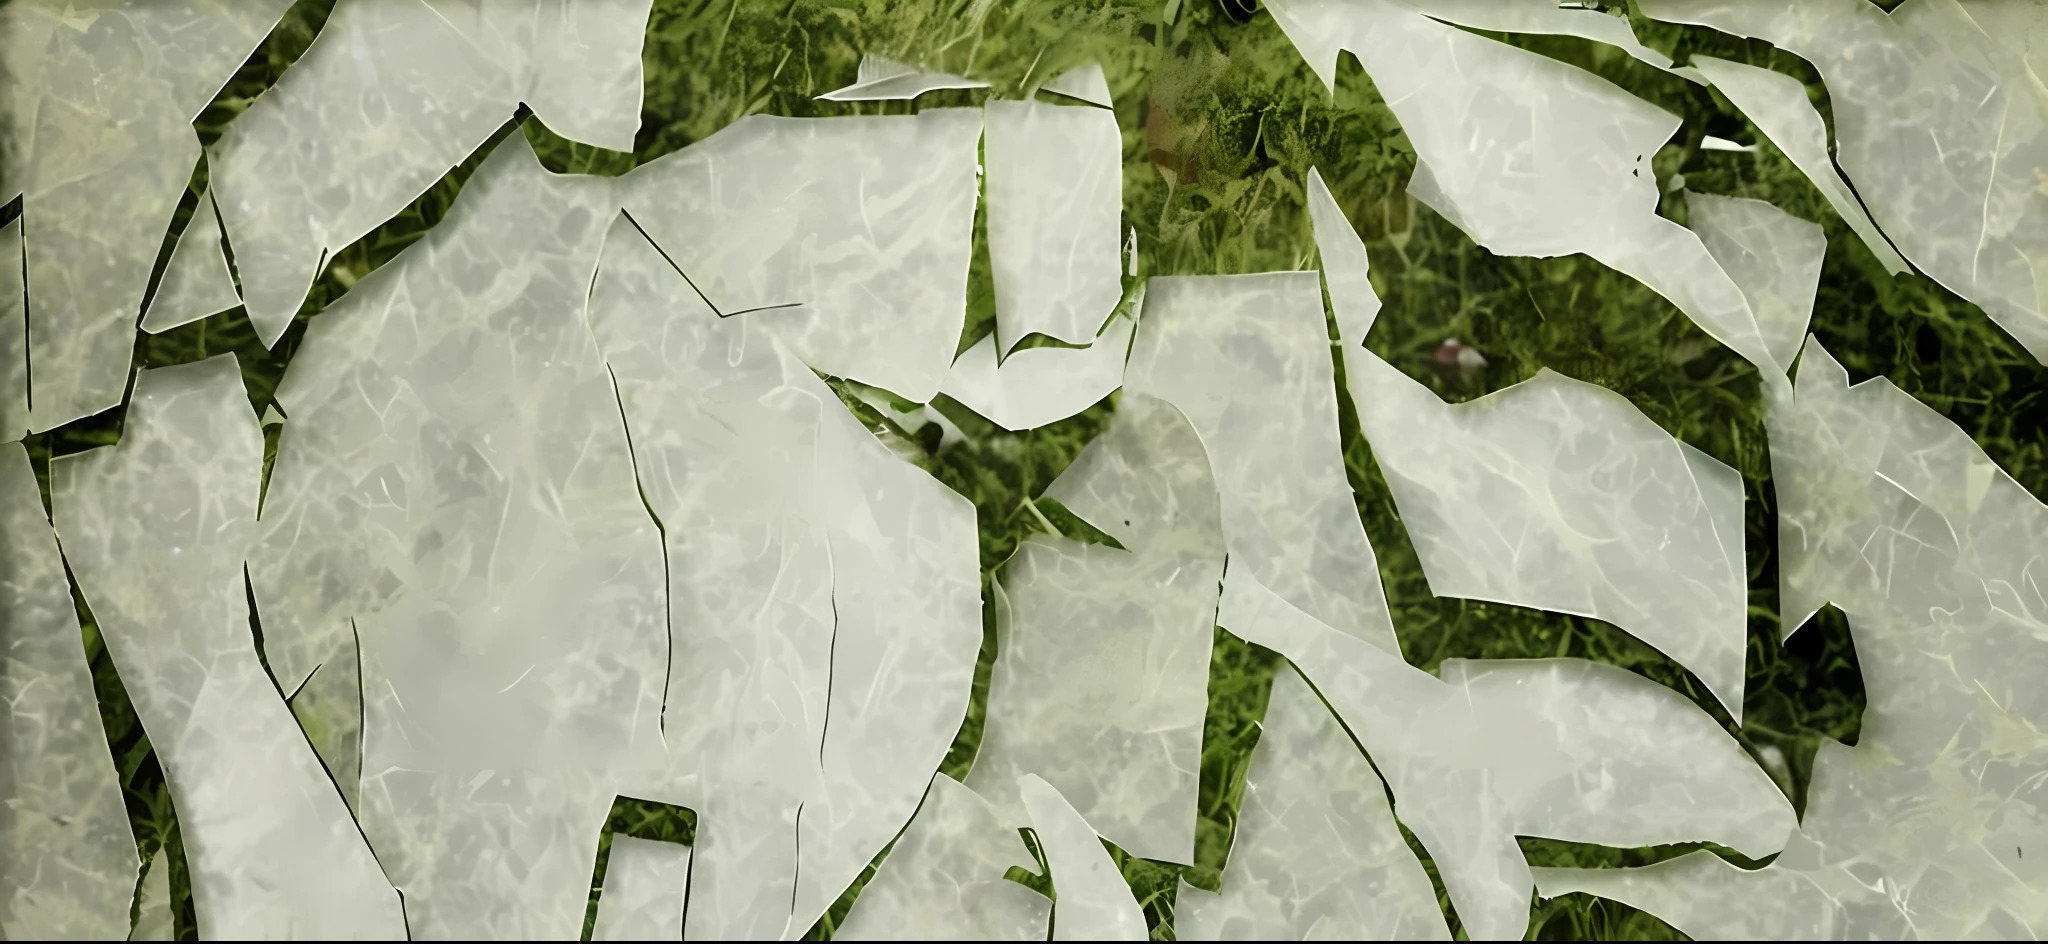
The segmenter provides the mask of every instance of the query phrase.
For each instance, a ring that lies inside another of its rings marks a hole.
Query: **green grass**
[[[850,82],[861,52],[871,51],[987,79],[1005,97],[1091,58],[1106,67],[1124,134],[1125,219],[1137,230],[1145,275],[1256,272],[1316,265],[1301,184],[1308,167],[1319,167],[1373,253],[1375,286],[1386,303],[1366,346],[1453,401],[1476,397],[1551,369],[1619,391],[1668,432],[1738,470],[1745,479],[1751,634],[1742,744],[1783,752],[1780,781],[1798,804],[1821,738],[1855,739],[1865,698],[1845,620],[1831,609],[1787,645],[1778,642],[1774,499],[1756,373],[1651,291],[1587,258],[1499,259],[1404,194],[1415,156],[1370,80],[1347,54],[1334,97],[1319,84],[1269,17],[1229,0],[658,0],[647,33],[644,121],[632,154],[570,144],[528,119],[500,133],[524,133],[555,171],[614,174],[689,145],[748,113],[818,116],[909,112],[907,103],[833,104],[812,96]],[[1856,378],[1883,375],[1953,420],[2035,495],[2048,486],[2048,373],[1971,305],[1917,274],[1890,279],[1801,174],[1718,95],[1593,43],[1565,37],[1497,37],[1587,68],[1684,118],[1683,130],[1653,161],[1660,185],[1680,173],[1691,190],[1762,198],[1825,227],[1829,243],[1812,330]],[[1507,606],[1433,597],[1346,397],[1338,397],[1347,471],[1379,564],[1405,657],[1427,670],[1446,658],[1579,657],[1617,664],[1674,687],[1728,726],[1727,716],[1688,672],[1607,623]],[[934,436],[919,440],[925,468],[975,503],[985,585],[1028,532],[1074,525],[1046,503],[1028,505],[1106,423],[1110,402],[1038,431],[1005,433],[943,398],[938,407],[968,431],[969,443],[939,451]],[[1217,632],[1201,770],[1197,862],[1187,869],[1116,855],[1159,938],[1171,937],[1175,878],[1215,888],[1277,656]],[[239,310],[156,336],[138,335],[136,367],[155,367],[237,352],[254,406],[267,406],[310,318],[436,223],[481,157],[477,155],[364,240],[338,253],[275,351],[264,351]],[[81,599],[79,607],[111,743],[144,854],[170,853],[180,937],[195,933],[177,826],[157,763]],[[270,85],[317,34],[331,0],[301,0],[195,124],[206,142]],[[1678,936],[1665,923],[1621,905],[1573,894],[1532,910],[1532,937],[1610,939]],[[1809,65],[1763,44],[1634,18],[1642,41],[1682,59],[1694,51],[1777,68],[1803,77],[1825,115],[1828,101]],[[50,458],[113,442],[121,425],[119,409],[30,439],[39,474]],[[1523,845],[1532,864],[1643,864],[1685,849],[1617,850],[1529,839]],[[687,810],[621,802],[607,831],[674,841],[695,830]],[[963,778],[981,736],[994,632],[988,626],[972,704],[944,772]],[[977,240],[963,347],[992,327],[993,298],[985,245]],[[1438,373],[1429,354],[1451,336],[1483,350],[1490,365],[1474,374]],[[1760,144],[1755,155],[1699,149],[1704,134]],[[197,203],[204,167],[179,207],[163,256]],[[983,92],[928,94],[919,107],[978,104]],[[821,938],[845,915],[858,884],[811,933]],[[1666,199],[1661,212],[1683,222],[1683,201]]]

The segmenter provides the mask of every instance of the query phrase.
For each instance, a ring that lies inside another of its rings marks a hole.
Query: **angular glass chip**
[[[1488,32],[1506,32],[1576,36],[1617,47],[1636,59],[1660,69],[1670,69],[1673,63],[1669,57],[1640,43],[1626,18],[1613,16],[1597,8],[1574,9],[1561,6],[1558,0],[1397,0],[1402,4],[1441,21]]]
[[[1822,227],[1795,217],[1761,200],[1724,197],[1688,191],[1685,196],[1690,228],[1699,234],[1708,251],[1743,291],[1755,315],[1766,346],[1776,363],[1791,365],[1805,339],[1827,246]]]
[[[1311,167],[1306,179],[1307,199],[1325,287],[1328,293],[1341,344],[1355,347],[1362,345],[1382,306],[1369,280],[1370,262],[1364,242],[1352,227],[1316,168]]]
[[[591,941],[682,940],[686,892],[690,884],[691,846],[614,834],[611,845]]]
[[[295,937],[404,937],[407,927],[399,898],[266,672],[254,645],[243,566],[254,535],[264,445],[232,354],[202,362],[141,372],[137,378],[120,443],[53,462],[53,503],[64,552],[165,771],[184,841],[199,932],[205,938]]]
[[[1041,91],[1052,92],[1105,108],[1114,108],[1114,104],[1103,68],[1098,62],[1090,62],[1061,73],[1041,87]]]
[[[850,913],[834,931],[833,940],[1045,940],[1053,904],[1041,894],[1003,877],[1012,866],[1034,871],[1036,864],[1014,826],[1005,825],[985,799],[942,773],[935,778],[917,814],[863,890]]]
[[[0,931],[8,940],[110,938],[125,937],[138,862],[120,784],[108,747],[64,566],[27,453],[20,444],[0,444],[0,654],[0,746],[0,875]]]
[[[219,225],[210,192],[202,195],[188,226],[179,238],[141,324],[143,330],[152,333],[162,332],[238,306],[242,304],[223,250]]]
[[[505,78],[507,99],[527,105],[549,130],[568,139],[615,151],[632,151],[640,122],[643,82],[642,47],[653,0],[423,0],[488,59]]]
[[[946,89],[979,89],[988,87],[988,83],[947,73],[926,70],[882,56],[869,53],[863,55],[858,67],[855,84],[816,96],[822,100],[851,101],[911,100],[927,92]]]
[[[1024,822],[1016,778],[1029,773],[1049,780],[1113,841],[1135,856],[1192,863],[1202,730],[1216,604],[1224,551],[1216,487],[1199,435],[1180,411],[1164,401],[1134,393],[1123,397],[1114,421],[1045,492],[1117,540],[1123,548],[1035,534],[1023,541],[998,584],[996,614],[999,650],[991,679],[986,728],[968,784],[993,802],[1006,822]]]
[[[940,391],[1004,429],[1015,431],[1034,429],[1078,414],[1101,401],[1122,384],[1136,317],[1114,317],[1088,347],[1078,349],[1049,346],[1016,350],[998,362],[996,334],[991,332],[958,356],[945,377]]]
[[[22,251],[21,221],[18,217],[0,228],[0,442],[14,442],[27,434],[30,425],[28,359],[28,328]]]
[[[175,941],[175,924],[169,886],[170,858],[161,850],[146,863],[135,904],[135,921],[126,939],[132,941]]]
[[[1284,665],[1278,670],[1250,769],[1219,896],[1182,887],[1173,927],[1179,940],[1446,940],[1449,934],[1431,882],[1400,833],[1379,776],[1314,691],[1295,670]]]
[[[1141,941],[1149,938],[1144,914],[1091,824],[1050,784],[1033,774],[1024,774],[1016,786],[1046,859],[1056,896],[1051,940],[1059,941]]]
[[[1030,101],[990,101],[986,106],[985,153],[988,245],[995,291],[998,349],[1007,354],[1018,342],[1034,332],[1074,345],[1091,343],[1120,300],[1122,143],[1113,111]]]

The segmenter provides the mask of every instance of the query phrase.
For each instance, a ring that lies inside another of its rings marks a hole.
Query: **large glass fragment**
[[[1114,317],[1087,348],[1046,346],[1018,350],[998,360],[996,334],[991,332],[958,356],[944,379],[941,391],[1006,430],[1019,431],[1037,428],[1076,415],[1102,400],[1122,384],[1136,317]]]
[[[1791,4],[1752,0],[1645,0],[1641,10],[1653,18],[1704,25],[1769,42],[1813,62],[1827,87],[1834,125],[1837,158],[1875,221],[1914,265],[1957,294],[1975,303],[2037,358],[2048,363],[2048,211],[2042,204],[2035,170],[2048,164],[2048,119],[2041,92],[2048,63],[2037,63],[2037,51],[2048,39],[2048,13],[2037,4],[1999,0],[1925,0],[1900,4],[1891,13],[1867,0],[1820,0]]]
[[[1180,940],[1446,940],[1449,934],[1431,882],[1399,831],[1379,776],[1316,693],[1291,667],[1279,668],[1254,754],[1219,895],[1181,892],[1174,927]]]
[[[1635,278],[1671,301],[1707,333],[1763,369],[1767,378],[1784,373],[1769,357],[1745,298],[1692,232],[1656,214],[1659,192],[1649,160],[1678,127],[1680,119],[1577,67],[1434,21],[1392,0],[1287,0],[1270,4],[1279,23],[1318,74],[1332,81],[1339,49],[1348,49],[1358,57],[1401,123],[1419,158],[1408,191],[1497,255],[1546,257],[1582,253]]]
[[[1311,271],[1228,276],[1156,277],[1148,282],[1146,311],[1127,370],[1126,389],[1173,402],[1201,434],[1221,497],[1224,530],[1231,559],[1291,603],[1328,624],[1391,652],[1398,650],[1379,579],[1376,559],[1352,499],[1339,440],[1335,378],[1318,277]]]
[[[1059,74],[1042,86],[1041,91],[1052,92],[1108,109],[1113,108],[1114,104],[1103,68],[1098,62],[1090,62]]]
[[[118,406],[126,390],[136,322],[164,234],[201,151],[191,123],[290,5],[290,0],[198,4],[139,2],[80,4],[55,0],[18,0],[0,9],[0,86],[7,125],[0,135],[0,202],[22,193],[28,291],[36,322],[28,341],[35,366],[32,429],[39,432]]]
[[[362,646],[364,827],[405,895],[413,932],[428,936],[574,935],[581,923],[590,865],[618,772],[659,768],[663,751],[659,728],[667,661],[666,588],[659,534],[640,499],[618,398],[583,314],[601,243],[618,210],[608,179],[549,175],[516,134],[483,161],[442,223],[313,321],[276,395],[292,418],[282,431],[263,516],[261,549],[249,559],[271,665],[288,691],[345,650],[352,629]]]
[[[1672,61],[1669,57],[1640,43],[1626,18],[1611,15],[1596,8],[1575,9],[1561,6],[1558,0],[1396,0],[1437,20],[1489,32],[1510,32],[1575,36],[1615,46],[1634,58],[1660,69],[1671,69]]]
[[[27,453],[19,443],[0,444],[0,707],[0,848],[0,932],[8,940],[110,938],[125,937],[138,862],[120,786],[109,751],[63,563]]]
[[[0,442],[16,442],[27,433],[30,425],[28,359],[28,333],[21,221],[19,217],[0,228]]]
[[[1071,344],[1091,343],[1120,300],[1122,144],[1114,112],[1105,109],[1027,101],[989,101],[986,106],[985,152],[988,244],[995,290],[998,350],[1006,354],[1027,335],[1038,333]]]
[[[1028,773],[1019,779],[1017,789],[1045,856],[1055,892],[1052,941],[1140,941],[1148,939],[1148,929],[1140,907],[1092,826],[1053,786],[1037,776]]]
[[[635,220],[721,315],[746,317],[769,326],[812,369],[883,388],[912,402],[927,402],[938,392],[963,329],[982,117],[977,109],[934,109],[911,116],[870,116],[812,119],[751,115],[688,148],[641,166],[623,179],[625,205]]]
[[[914,819],[862,891],[853,908],[833,934],[835,940],[1045,940],[1053,904],[1043,896],[1003,877],[1012,866],[1034,871],[1037,866],[1014,827],[1002,823],[993,807],[974,791],[942,773],[936,777]]]
[[[614,834],[611,842],[604,880],[591,941],[682,940],[686,891],[690,884],[691,846]]]
[[[1193,425],[1169,403],[1133,392],[1123,398],[1109,431],[1091,442],[1045,493],[1117,540],[1123,548],[1035,534],[1023,541],[1004,573],[995,602],[999,650],[991,679],[986,728],[968,784],[992,802],[1007,822],[1024,822],[1017,778],[1029,774],[1045,777],[1109,838],[1134,856],[1192,863],[1200,752],[1215,609],[1224,556],[1222,521],[1208,457]]]
[[[241,302],[222,245],[219,225],[210,192],[202,195],[186,230],[181,233],[141,324],[143,330],[153,333],[165,331],[238,306]]]
[[[1685,194],[1689,223],[1714,258],[1738,285],[1754,312],[1766,346],[1776,364],[1790,365],[1798,352],[1811,317],[1826,248],[1825,233],[1819,225],[1799,219],[1762,200],[1725,197],[1689,191]]]
[[[1466,928],[1474,939],[1519,939],[1525,931],[1532,878],[1513,837],[1520,835],[1629,847],[1711,839],[1756,857],[1778,852],[1794,825],[1792,808],[1770,779],[1708,716],[1676,693],[1619,668],[1572,659],[1446,663],[1441,682],[1378,649],[1323,625],[1234,568],[1226,581],[1219,623],[1234,633],[1286,655],[1317,687],[1387,778],[1398,814],[1430,852]]]
[[[254,531],[264,443],[233,355],[141,373],[136,382],[120,443],[56,461],[52,469],[53,504],[64,551],[163,767],[184,839],[200,935],[205,938],[402,938],[407,928],[400,901],[266,672],[254,646],[243,566]]]
[[[1702,55],[1692,57],[1692,66],[1711,81],[1809,179],[1889,273],[1896,275],[1908,270],[1905,261],[1871,221],[1860,200],[1841,177],[1829,152],[1827,127],[1799,79],[1768,69]]]
[[[340,4],[304,55],[229,127],[210,153],[213,187],[242,281],[250,317],[264,343],[273,344],[292,320],[324,261],[401,210],[490,137],[525,101],[554,132],[616,150],[629,150],[639,121],[641,44],[649,0],[350,0]]]
[[[819,95],[819,99],[834,101],[861,101],[910,100],[930,91],[949,89],[978,89],[987,87],[989,83],[946,73],[927,70],[868,52],[860,60],[854,84]]]

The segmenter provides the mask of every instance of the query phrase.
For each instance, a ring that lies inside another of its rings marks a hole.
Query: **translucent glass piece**
[[[19,217],[0,228],[0,442],[16,442],[27,433],[30,426],[28,360],[28,333],[21,222]]]
[[[1224,552],[1216,487],[1198,434],[1180,412],[1166,402],[1135,393],[1124,396],[1114,421],[1045,492],[1117,540],[1124,548],[1033,534],[1022,543],[1003,575],[995,602],[999,650],[991,679],[986,728],[968,783],[994,804],[1007,822],[1024,822],[1016,778],[1031,773],[1054,783],[1113,841],[1135,856],[1192,863],[1202,731],[1216,603]]]
[[[612,840],[591,941],[682,940],[685,892],[690,883],[691,846],[615,834]]]
[[[664,731],[669,766],[629,792],[692,808],[698,815],[688,917],[690,938],[775,938],[785,931],[797,873],[797,810],[822,791],[819,761],[833,651],[833,570],[824,509],[817,500],[817,475],[834,473],[817,450],[823,410],[839,406],[818,397],[815,377],[769,333],[747,318],[719,319],[629,220],[619,217],[611,226],[592,295],[590,321],[616,381],[635,453],[641,490],[664,529],[671,589],[669,671]]]
[[[1797,218],[1761,200],[1724,197],[1688,191],[1685,196],[1690,227],[1699,234],[1708,251],[1742,290],[1748,300],[1773,361],[1785,366],[1791,364],[1802,343],[1810,320],[1826,248],[1825,234],[1820,226]]]
[[[1157,277],[1149,280],[1145,314],[1126,374],[1126,391],[1158,397],[1176,405],[1200,433],[1216,478],[1230,558],[1290,602],[1328,624],[1389,651],[1398,651],[1371,547],[1352,499],[1339,440],[1336,384],[1318,278],[1312,271],[1229,276]]]
[[[1823,887],[1802,873],[1776,868],[1746,871],[1707,851],[1698,851],[1643,868],[1611,869],[1532,868],[1539,895],[1548,898],[1578,891],[1618,901],[1657,916],[1696,940],[1851,940],[1842,910]]]
[[[2035,168],[2048,165],[2048,114],[2039,91],[2048,68],[2036,52],[2048,39],[2048,16],[2038,4],[1982,0],[1925,0],[1900,5],[1891,13],[1865,0],[1823,0],[1789,5],[1758,0],[1649,1],[1641,9],[1653,18],[1704,25],[1770,42],[1813,63],[1826,85],[1834,124],[1836,157],[1875,222],[1914,265],[1949,289],[1978,305],[2038,359],[2048,361],[2048,210],[2041,202]]]
[[[351,810],[359,810],[362,774],[363,703],[359,654],[354,637],[343,639],[340,648],[321,663],[298,689],[290,694],[289,703],[294,716]]]
[[[1765,68],[1704,56],[1693,56],[1693,65],[1730,99],[1785,156],[1809,178],[1883,266],[1894,276],[1908,270],[1906,263],[1870,219],[1861,202],[1842,179],[1829,153],[1827,127],[1799,79]],[[1735,145],[1734,150],[1755,150]]]
[[[37,314],[29,341],[35,381],[33,431],[42,431],[118,406],[126,392],[136,322],[164,234],[201,151],[191,123],[290,5],[289,0],[251,0],[233,3],[61,3],[56,0],[18,0],[0,12],[0,105],[6,115],[0,151],[0,201],[22,193],[30,306]]]
[[[108,747],[63,563],[26,450],[17,443],[0,444],[0,653],[0,746],[0,866],[0,930],[8,940],[116,938],[125,935],[138,862],[120,785]]]
[[[505,75],[507,99],[527,105],[548,129],[564,137],[614,151],[632,151],[642,108],[642,45],[653,0],[424,0]]]
[[[1114,104],[1104,71],[1099,62],[1090,62],[1061,73],[1042,86],[1040,90],[1059,94],[1108,109],[1113,108]]]
[[[1619,668],[1572,659],[1446,663],[1441,682],[1381,650],[1330,629],[1233,569],[1226,581],[1219,622],[1234,633],[1286,655],[1317,687],[1387,778],[1399,816],[1429,850],[1462,920],[1474,939],[1519,939],[1525,931],[1532,879],[1513,837],[1523,835],[1628,847],[1705,840],[1721,842],[1757,858],[1780,850],[1794,825],[1792,807],[1767,776],[1709,717],[1676,693]]]
[[[1053,786],[1037,776],[1028,773],[1019,779],[1017,788],[1045,856],[1056,895],[1051,939],[1057,941],[1143,941],[1149,937],[1142,911],[1091,824]]]
[[[282,431],[250,574],[264,615],[266,655],[287,691],[360,638],[364,708],[364,827],[405,895],[413,932],[431,936],[573,936],[580,927],[592,858],[616,785],[608,775],[662,766],[660,715],[668,662],[667,594],[660,534],[640,499],[617,393],[583,315],[604,237],[618,211],[609,180],[547,174],[521,136],[512,135],[483,162],[440,224],[313,321],[276,397],[293,418]]]
[[[132,941],[175,941],[175,923],[170,895],[168,857],[160,850],[147,864],[140,884],[134,923],[126,938]]]
[[[1037,865],[1014,828],[1002,822],[993,807],[973,790],[942,774],[936,776],[915,818],[860,894],[847,918],[835,929],[833,940],[1045,940],[1053,903],[1038,893],[1003,877],[1012,865],[1035,872]]]
[[[241,302],[222,247],[220,228],[210,194],[204,194],[201,198],[186,229],[179,238],[141,324],[144,331],[152,333],[162,332],[238,306]]]
[[[998,348],[1006,353],[1029,334],[1039,333],[1070,344],[1090,344],[1121,299],[1120,244],[1122,144],[1114,113],[1103,109],[1025,101],[990,101],[986,106],[985,153],[988,245],[995,288]]]
[[[1705,150],[1713,150],[1733,152],[1752,153],[1756,151],[1756,145],[1746,145],[1710,135],[1702,136],[1700,147]]]
[[[264,445],[232,354],[201,362],[143,372],[136,380],[120,444],[57,460],[52,467],[53,504],[64,551],[163,767],[184,838],[200,935],[204,938],[355,937],[402,938],[407,933],[399,899],[257,657],[242,567],[253,536]]]
[[[1402,837],[1378,775],[1311,687],[1289,666],[1278,670],[1254,755],[1219,896],[1205,893],[1188,895],[1185,885],[1176,908],[1175,931],[1180,940],[1447,940],[1449,934],[1431,882]]]
[[[1438,20],[1488,32],[1510,32],[1577,36],[1617,47],[1632,57],[1660,69],[1669,69],[1673,63],[1669,57],[1640,43],[1626,18],[1611,15],[1599,9],[1574,9],[1561,7],[1556,0],[1398,0],[1403,4]]]
[[[1747,623],[1742,484],[1737,472],[1666,433],[1618,393],[1543,370],[1527,381],[1463,404],[1445,404],[1431,390],[1362,348],[1346,346],[1347,375],[1363,432],[1388,482],[1434,594],[1533,607],[1601,619],[1619,626],[1694,671],[1737,720],[1741,717]]]
[[[624,178],[626,208],[720,314],[747,317],[771,327],[812,369],[874,385],[913,402],[927,402],[939,391],[964,324],[982,118],[978,109],[934,109],[915,115],[804,119],[753,115],[688,148],[642,166]]]
[[[1076,415],[1102,400],[1122,384],[1136,318],[1116,316],[1087,348],[1038,347],[1015,351],[998,363],[996,334],[986,335],[958,357],[945,377],[941,391],[1001,427],[1014,431],[1033,429]]]
[[[1352,227],[1317,170],[1311,167],[1307,179],[1307,201],[1321,262],[1322,274],[1342,344],[1354,347],[1363,344],[1382,306],[1369,280],[1370,263],[1364,243]]]
[[[869,53],[863,55],[854,84],[817,96],[823,100],[846,101],[910,100],[930,91],[946,89],[979,89],[988,87],[988,83],[947,73],[926,70],[882,56]]]
[[[1332,78],[1339,49],[1356,54],[1401,123],[1419,158],[1408,192],[1498,255],[1547,257],[1582,253],[1635,278],[1671,301],[1707,333],[1775,377],[1784,373],[1769,357],[1745,298],[1692,232],[1656,214],[1659,194],[1650,159],[1680,125],[1678,118],[1581,69],[1432,20],[1391,0],[1287,0],[1269,5],[1277,20],[1318,73]]]

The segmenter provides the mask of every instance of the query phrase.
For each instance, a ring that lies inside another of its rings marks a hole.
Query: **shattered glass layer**
[[[870,53],[862,56],[854,84],[817,96],[821,100],[840,101],[866,101],[911,100],[927,92],[948,89],[973,89],[986,88],[988,83],[951,74],[923,69],[882,56]]]
[[[685,892],[690,883],[691,847],[679,844],[614,835],[611,845],[591,941],[682,940]]]
[[[1441,682],[1391,655],[1322,625],[1233,568],[1226,582],[1219,623],[1233,633],[1286,655],[1321,692],[1387,778],[1397,813],[1430,852],[1463,923],[1474,939],[1518,939],[1524,935],[1533,880],[1514,838],[1519,835],[1628,847],[1711,839],[1757,857],[1779,851],[1795,824],[1791,805],[1766,775],[1706,714],[1669,689],[1616,667],[1572,659],[1445,663]]]
[[[138,863],[121,788],[100,722],[94,687],[58,545],[48,523],[29,457],[21,445],[0,444],[0,707],[0,874],[0,934],[8,940],[114,938],[125,936]]]
[[[201,362],[143,372],[137,379],[120,444],[57,460],[52,467],[53,504],[63,549],[161,763],[177,810],[202,938],[403,938],[407,927],[400,900],[292,717],[255,649],[243,565],[253,538],[264,442],[231,354]]]
[[[21,221],[19,217],[0,228],[0,442],[19,441],[28,431],[31,419],[29,410],[28,335]]]
[[[1686,192],[1689,224],[1715,259],[1743,291],[1754,313],[1766,346],[1776,364],[1791,365],[1806,335],[1825,255],[1826,239],[1821,226],[1796,218],[1765,201]]]
[[[1027,101],[989,101],[985,111],[986,226],[995,292],[998,348],[1006,354],[1027,335],[1038,333],[1071,344],[1090,344],[1120,300],[1122,145],[1114,113],[1105,109]]]
[[[1232,276],[1158,277],[1149,280],[1145,314],[1127,371],[1126,390],[1161,398],[1177,406],[1198,430],[1214,470],[1230,558],[1291,603],[1329,625],[1390,651],[1398,651],[1371,547],[1353,501],[1340,446],[1334,368],[1316,273],[1298,272]]]
[[[1181,412],[1166,402],[1135,393],[1124,396],[1110,430],[1091,443],[1045,493],[1122,544],[1122,548],[1036,534],[1023,541],[1001,578],[995,603],[999,652],[991,677],[986,729],[968,784],[995,804],[1006,822],[1023,823],[1018,777],[1044,777],[1109,838],[1134,856],[1192,863],[1202,731],[1215,611],[1224,553],[1216,484],[1198,434]]]
[[[143,330],[153,333],[165,331],[238,306],[241,302],[222,246],[221,233],[211,194],[202,194],[186,229],[181,233],[141,324]]]
[[[1014,827],[1002,823],[993,807],[971,789],[942,774],[935,777],[919,811],[871,880],[864,886],[850,914],[834,929],[833,940],[1045,940],[1053,903],[1036,892],[1003,877],[1012,866],[1035,871],[1036,864]]]
[[[1766,40],[1815,64],[1829,91],[1839,161],[1877,223],[1914,265],[1957,294],[1977,304],[2039,360],[2048,361],[2048,210],[2041,202],[2037,170],[2048,165],[2048,101],[2040,52],[2048,38],[2048,13],[2037,4],[1979,0],[1913,0],[1889,12],[1865,0],[1815,0],[1794,5],[1758,0],[1644,0],[1642,10],[1652,18],[1710,26],[1737,35]]]
[[[807,365],[821,372],[874,385],[913,402],[928,402],[939,390],[964,325],[982,114],[979,109],[934,109],[913,115],[810,119],[752,115],[683,150],[643,165],[622,179],[626,210],[721,315],[742,314],[772,328]]]
[[[1051,941],[1143,941],[1149,938],[1143,913],[1092,826],[1050,783],[1028,773],[1018,780],[1017,789],[1045,856],[1056,895]]]
[[[120,405],[127,386],[135,323],[167,227],[201,152],[191,123],[290,5],[289,0],[197,4],[118,0],[85,5],[53,0],[18,0],[0,10],[0,88],[8,89],[6,146],[0,149],[0,202],[22,194],[29,308],[34,313],[28,342],[35,369],[33,431],[40,432]]]
[[[1380,778],[1316,693],[1294,670],[1283,665],[1277,673],[1246,784],[1220,896],[1181,886],[1174,929],[1179,940],[1445,940],[1450,936],[1431,881],[1402,838]]]

